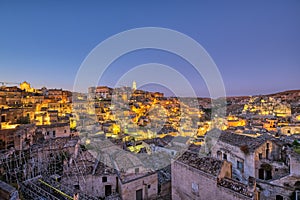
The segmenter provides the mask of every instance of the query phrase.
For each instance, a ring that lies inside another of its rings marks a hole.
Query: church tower
[[[132,89],[135,90],[137,89],[137,86],[135,81],[133,81],[132,85]]]

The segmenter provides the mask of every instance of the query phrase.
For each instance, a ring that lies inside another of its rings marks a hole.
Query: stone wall
[[[220,159],[224,159],[224,154],[226,154],[227,158],[226,160],[232,163],[232,167],[233,169],[237,169],[237,161],[243,162],[243,170],[241,170],[241,172],[246,180],[249,176],[255,176],[255,172],[254,168],[255,164],[254,159],[254,154],[250,153],[249,154],[245,154],[240,148],[240,147],[230,145],[220,141],[218,141],[218,142],[212,149],[212,156]],[[218,151],[222,152],[221,158],[219,155],[218,157]]]
[[[39,131],[43,133],[45,139],[55,138],[60,137],[69,137],[71,135],[70,128],[69,124],[67,123],[56,123],[58,124],[45,125],[37,126],[37,131]]]
[[[231,200],[240,200],[251,199],[232,191],[228,189],[217,185],[217,179],[218,178],[206,173],[179,162],[175,161],[172,165],[172,199],[175,200],[189,199],[202,200],[214,199]]]
[[[117,177],[115,174],[105,175],[93,175],[89,174],[91,175],[85,175],[84,180],[83,179],[80,175],[79,177],[78,175],[79,179],[80,190],[85,192],[86,194],[97,197],[105,197],[105,186],[107,185],[111,185],[112,192],[116,192],[117,186]],[[65,183],[67,183],[67,185],[71,185],[78,184],[77,178],[75,176],[71,176],[69,177],[67,179],[67,177],[62,181]],[[105,177],[107,178],[107,182],[103,182],[103,177]],[[85,183],[84,181],[85,179]]]
[[[276,199],[276,195],[279,195],[283,197],[283,200],[290,200],[293,193],[293,192],[294,191],[289,188],[271,184],[265,181],[257,180],[257,184],[259,189],[260,187],[259,196],[260,200],[267,200]]]
[[[271,172],[272,170],[272,178],[275,178],[280,177],[287,174],[287,166],[285,166],[283,162],[278,162],[281,158],[280,147],[273,142],[271,141],[267,141],[255,150],[255,155],[254,160],[255,158],[255,177],[259,179],[259,169],[262,168],[262,164],[268,164],[272,167]],[[267,156],[267,152],[266,154],[267,149],[269,150],[268,157]],[[261,158],[258,156],[261,155]]]
[[[167,197],[165,198],[171,197],[171,190],[172,186],[171,185],[171,181],[170,181],[163,183],[161,186],[161,190],[159,194],[160,197]]]
[[[290,174],[296,176],[298,176],[300,180],[300,155],[296,153],[293,153],[290,157]]]
[[[300,134],[300,127],[299,125],[297,126],[287,126],[281,127],[280,132],[285,135],[287,135]]]
[[[135,200],[136,198],[136,191],[141,190],[142,190],[143,199],[148,199],[148,200],[152,199],[156,199],[156,198],[158,194],[158,180],[157,173],[153,173],[136,179],[125,183],[119,182],[120,190],[119,192],[123,200]]]

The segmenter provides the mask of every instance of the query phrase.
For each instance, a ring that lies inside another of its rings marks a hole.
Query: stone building
[[[109,87],[105,86],[98,86],[96,87],[89,87],[88,89],[89,99],[98,98],[102,98],[106,99],[111,98],[112,92],[113,94],[113,89]]]
[[[24,81],[25,82],[20,83],[20,89],[27,92],[34,92],[35,90],[35,89],[31,87],[31,86],[28,82]]]
[[[120,176],[119,187],[119,192],[123,200],[131,200],[133,199],[138,200],[148,199],[149,200],[153,199],[153,200],[157,198],[158,190],[158,177],[156,172],[147,172],[141,173],[137,170],[136,169],[136,173],[126,174],[123,175],[121,172]]]
[[[23,91],[19,88],[15,86],[16,87],[1,87],[0,90],[0,96],[2,97],[6,97],[2,100],[6,100],[1,103],[4,103],[0,106],[16,106],[20,105],[22,101],[22,97]]]
[[[74,165],[70,164],[65,165],[64,170],[64,174],[62,182],[68,185],[77,184],[80,190],[95,197],[100,197],[105,198],[105,197],[118,199],[119,198],[126,200],[130,200],[134,199],[139,200],[145,199],[152,200],[156,199],[158,195],[158,176],[156,172],[146,171],[140,167],[136,167],[132,169],[123,170],[123,168],[119,169],[118,168],[125,165],[121,165],[120,161],[114,160],[118,165],[116,170],[108,165],[113,164],[107,161],[104,154],[98,154],[97,158],[90,155],[84,157],[92,157],[89,159],[85,159],[83,164],[79,163],[81,158],[77,155],[76,164],[82,168],[84,166],[88,166],[86,170],[82,172],[83,176],[82,177],[80,173],[76,173],[76,169]],[[128,160],[127,162],[132,162]]]
[[[106,165],[101,161],[96,159],[87,151],[85,151],[83,156],[85,159],[81,161],[79,156],[73,158],[76,162],[78,167],[83,169],[85,165],[86,170],[82,170],[82,175],[80,174],[72,162],[64,166],[64,174],[62,182],[68,185],[77,185],[78,189],[92,196],[97,197],[105,197],[113,195],[116,195],[119,190],[118,187],[118,177],[116,171],[112,168],[111,168]]]
[[[29,146],[33,144],[33,137],[35,134],[35,127],[33,124],[30,124],[26,125],[20,125],[14,128],[10,129],[6,129],[0,130],[0,149],[8,149],[13,148],[17,150],[23,150],[28,148]]]
[[[17,150],[21,150],[28,149],[30,145],[37,142],[38,139],[42,138],[47,140],[48,139],[58,138],[63,137],[70,137],[71,135],[69,124],[70,123],[54,123],[56,124],[46,125],[42,125],[38,126],[34,124],[30,124],[18,125],[12,128],[8,129],[4,129],[0,130],[0,149],[8,149],[13,148]]]
[[[250,176],[264,180],[269,180],[288,173],[288,167],[285,161],[284,153],[282,150],[282,145],[274,138],[268,138],[263,136],[259,137],[253,137],[226,132],[222,132],[217,143],[212,149],[212,156],[221,159],[226,160],[232,163],[234,177],[241,181],[246,181]]]
[[[296,195],[299,193],[300,187],[300,155],[294,152],[282,142],[278,139],[266,136],[252,137],[230,133],[222,132],[217,144],[212,149],[212,155],[215,157],[226,160],[232,163],[234,178],[243,182],[247,181],[247,177],[255,177],[256,179],[257,191],[259,199],[264,200],[270,199],[285,200],[296,199]]]
[[[250,98],[249,103],[244,105],[243,114],[249,113],[263,115],[274,115],[278,117],[290,117],[291,115],[291,106],[285,102],[283,102],[279,99],[277,99],[270,97],[269,97],[258,96]]]
[[[295,125],[291,125],[285,126],[280,128],[280,133],[284,134],[285,135],[290,135],[288,136],[298,134],[300,137],[300,125],[293,124]]]
[[[58,100],[62,100],[63,96],[63,90],[61,89],[50,89],[46,92],[48,92],[47,94],[47,98],[52,99]]]
[[[37,126],[37,130],[36,131],[44,136],[44,139],[47,139],[61,137],[70,137],[71,133],[69,123],[53,123],[55,124],[45,125],[41,125]]]
[[[1,122],[3,126],[3,123],[8,124],[12,124],[27,123],[34,119],[34,113],[35,109],[32,107],[26,107],[22,108],[10,108],[2,109],[1,112]],[[28,119],[28,122],[27,122],[23,120]]]
[[[267,200],[271,199],[282,200],[286,200],[299,199],[300,197],[300,155],[292,151],[290,151],[287,159],[288,159],[290,171],[288,175],[274,179],[270,180],[272,181],[257,180],[257,183],[259,195],[261,200]]]
[[[208,157],[199,157],[198,154],[193,153],[187,151],[171,164],[172,176],[172,200],[190,199],[194,199],[198,200],[205,199],[218,199],[231,200],[236,199],[240,200],[251,199],[256,199],[256,192],[255,179],[251,178],[248,185],[242,183],[232,179],[232,172],[231,163],[224,160],[220,160],[216,158]]]
[[[242,126],[246,126],[246,122],[247,123],[245,119],[237,118],[239,117],[234,116],[230,115],[232,116],[228,116],[227,119],[227,123],[228,127],[235,127]]]

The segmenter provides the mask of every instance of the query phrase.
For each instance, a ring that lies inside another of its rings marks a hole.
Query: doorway
[[[136,193],[136,200],[143,200],[143,190],[141,189],[139,190],[137,190]]]
[[[259,171],[259,179],[264,180],[264,169],[260,168]]]
[[[105,196],[108,196],[112,194],[112,186],[110,185],[105,185]]]

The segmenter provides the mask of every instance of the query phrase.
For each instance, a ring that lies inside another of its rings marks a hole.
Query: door
[[[269,180],[272,179],[272,171],[271,170],[267,170],[266,172],[266,176],[265,180]]]
[[[262,169],[259,169],[259,177],[258,178],[262,180],[264,180],[264,169],[260,168]]]
[[[143,190],[141,189],[139,190],[137,190],[136,193],[136,200],[143,200]]]
[[[111,195],[112,191],[112,186],[110,185],[105,185],[105,196],[107,196]]]

